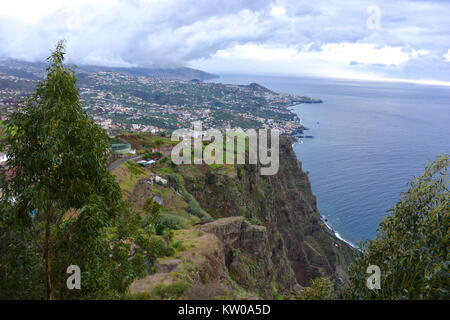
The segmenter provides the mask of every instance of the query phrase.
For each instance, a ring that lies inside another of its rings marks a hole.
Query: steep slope
[[[266,280],[272,278],[272,264],[267,235],[265,227],[252,225],[242,217],[221,218],[213,222],[187,229],[175,231],[174,239],[183,243],[183,248],[177,251],[174,257],[160,258],[154,263],[156,273],[135,281],[130,288],[130,293],[135,297],[147,293],[149,298],[178,298],[203,299],[226,298],[240,299],[273,298],[273,289],[271,282]],[[173,287],[181,287],[176,297],[167,297],[168,292],[173,291]]]
[[[272,246],[277,247],[286,254],[292,269],[299,284],[303,286],[309,285],[311,279],[321,275],[327,275],[344,280],[346,275],[338,267],[341,263],[344,267],[352,260],[351,248],[328,232],[320,219],[320,215],[317,209],[315,197],[312,193],[309,178],[302,170],[291,145],[291,141],[285,137],[281,137],[280,144],[280,167],[278,173],[273,176],[261,176],[257,167],[250,165],[244,165],[233,174],[229,170],[228,174],[223,174],[224,168],[208,171],[204,179],[197,177],[190,179],[185,176],[185,186],[207,212],[216,217],[243,215],[252,220],[258,220],[269,230],[269,237]]]
[[[257,297],[272,299],[280,296],[293,297],[302,286],[308,286],[313,278],[320,276],[328,276],[338,282],[347,280],[346,270],[353,257],[353,249],[328,232],[320,218],[308,176],[303,172],[294,152],[289,137],[280,137],[280,167],[278,173],[272,176],[261,176],[257,165],[173,165],[168,157],[161,159],[151,171],[169,179],[168,186],[155,185],[137,184],[129,198],[139,207],[147,197],[155,195],[163,199],[162,219],[164,224],[176,229],[175,237],[184,244],[187,233],[191,236],[187,242],[195,244],[191,247],[184,245],[184,250],[177,253],[170,263],[158,260],[159,272],[171,270],[163,275],[157,273],[135,283],[131,292],[152,292],[157,279],[168,284],[176,282],[181,274],[187,286],[183,296],[196,297],[200,292],[211,291],[207,298],[221,296],[246,298]],[[206,277],[204,271],[213,265],[218,267]],[[186,264],[197,271],[193,273],[186,272]],[[193,256],[205,258],[192,261],[185,258]],[[205,286],[209,286],[207,290],[199,290]],[[169,263],[169,268],[160,266]],[[208,240],[201,238],[208,234]]]

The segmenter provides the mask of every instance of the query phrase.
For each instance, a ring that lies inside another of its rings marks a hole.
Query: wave
[[[352,247],[358,250],[360,250],[360,247],[356,245],[350,241],[345,239],[336,231],[328,224],[326,220],[327,220],[325,216],[321,216],[321,219],[322,221],[330,232],[334,234],[337,238],[346,243]]]

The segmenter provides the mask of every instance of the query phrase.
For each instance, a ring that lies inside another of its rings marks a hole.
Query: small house
[[[159,176],[155,176],[155,181],[156,183],[160,183],[164,185],[167,184],[168,181],[165,179]]]
[[[0,153],[0,164],[4,164],[8,159],[7,154],[5,153]]]
[[[147,166],[151,165],[155,163],[155,161],[151,159],[146,159],[148,160],[143,160],[137,161],[138,164],[145,167],[146,166]]]

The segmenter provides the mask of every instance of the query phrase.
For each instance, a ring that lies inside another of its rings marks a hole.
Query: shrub
[[[159,158],[158,159],[163,157],[163,154],[161,152],[157,151],[158,152],[155,152],[151,155],[155,158]]]
[[[154,260],[159,257],[171,256],[176,252],[173,248],[168,246],[166,242],[161,236],[152,236],[152,237],[149,241],[149,253],[152,260]]]
[[[187,283],[183,281],[179,281],[166,285],[162,283],[159,283],[155,285],[152,292],[153,294],[158,296],[162,299],[168,299],[172,300],[174,299],[178,299],[182,297],[186,294],[188,287]]]
[[[160,220],[161,218],[160,209],[161,211],[161,205],[152,199],[152,197],[148,197],[144,204],[143,208],[148,217],[150,217],[150,221],[155,225],[161,224]]]
[[[140,165],[135,162],[131,160],[127,160],[125,164],[127,168],[131,173],[135,175],[139,175],[145,172],[145,171]]]
[[[237,165],[237,176],[240,181],[242,178],[242,170],[241,166]]]
[[[308,300],[328,300],[334,298],[334,291],[333,284],[329,278],[325,277],[320,277],[313,280],[310,287],[305,288],[301,295],[301,299]]]
[[[188,204],[187,210],[189,213],[198,217],[204,222],[212,220],[211,216],[204,210],[201,207],[195,198],[185,189],[184,184],[184,180],[182,176],[178,174],[171,174],[169,177],[169,181],[172,186],[176,189],[181,192],[183,197]]]
[[[161,215],[160,220],[159,220],[161,224],[170,229],[176,229],[174,230],[180,229],[187,225],[188,223],[186,219],[182,217],[170,214],[165,214]]]
[[[217,179],[216,174],[212,172],[208,171],[206,174],[206,183],[209,185],[214,185],[216,183]]]
[[[166,228],[165,225],[161,224],[157,224],[155,228],[155,233],[160,236],[161,235],[164,233],[164,229]]]
[[[126,299],[131,300],[150,300],[150,294],[146,292],[136,292],[138,293],[130,294],[127,297],[126,295]]]
[[[195,199],[191,196],[192,198],[188,203],[187,211],[191,214],[196,216],[200,218],[202,222],[203,221],[211,221],[212,219],[210,215],[204,210],[203,210]]]
[[[176,241],[172,246],[173,248],[181,251],[186,249],[182,242],[180,241]]]

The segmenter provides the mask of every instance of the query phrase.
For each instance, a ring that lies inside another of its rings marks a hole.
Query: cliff
[[[173,257],[158,259],[155,263],[155,273],[133,283],[129,292],[134,295],[144,292],[149,293],[149,297],[158,298],[165,298],[163,292],[171,291],[171,286],[179,286],[183,288],[182,294],[176,298],[203,299],[225,298],[242,299],[272,298],[272,289],[270,281],[267,281],[267,277],[271,278],[272,270],[271,253],[269,249],[269,241],[265,227],[252,225],[242,217],[231,217],[219,219],[204,225],[197,226],[191,229],[185,229],[174,232],[176,241],[182,241],[184,248]]]
[[[182,296],[194,298],[211,298],[223,296],[235,298],[262,298],[295,297],[302,287],[309,286],[312,279],[321,276],[330,276],[336,283],[346,281],[347,275],[346,270],[353,257],[353,249],[329,233],[321,221],[316,205],[316,198],[312,193],[309,178],[303,171],[292,148],[290,138],[280,137],[280,167],[278,173],[272,176],[260,176],[257,165],[171,165],[169,160],[160,160],[153,171],[168,178],[169,185],[149,187],[143,184],[136,185],[130,197],[137,205],[150,195],[158,195],[164,199],[163,220],[170,221],[171,228],[180,229],[175,232],[175,240],[183,243],[185,250],[176,252],[175,257],[160,259],[155,263],[157,273],[135,282],[130,292],[153,292],[153,296],[161,298],[153,288],[159,282],[169,285],[184,281],[186,288]],[[201,221],[215,220],[207,224]],[[196,271],[189,272],[187,266]]]
[[[211,181],[211,174],[216,180],[212,184],[205,180],[201,180],[197,177],[192,179],[186,178],[186,186],[188,190],[199,202],[205,210],[215,217],[243,215],[250,220],[260,221],[268,230],[271,245],[280,248],[281,253],[275,253],[282,256],[286,255],[293,270],[298,283],[303,286],[309,285],[311,279],[321,275],[328,275],[336,279],[345,280],[346,274],[339,266],[343,267],[351,261],[351,249],[344,243],[329,233],[321,220],[316,204],[316,198],[312,193],[309,178],[302,170],[301,164],[297,159],[289,139],[281,136],[280,143],[280,167],[278,173],[273,176],[261,176],[256,166],[244,165],[237,176],[228,174],[208,173]]]

